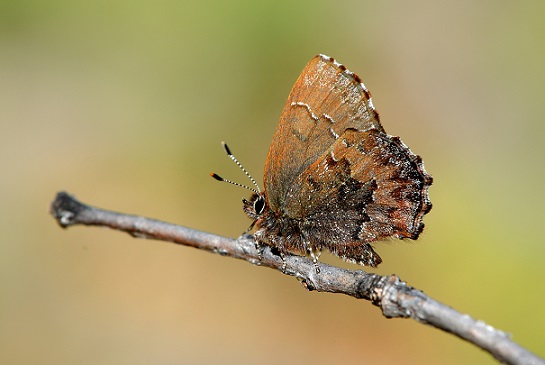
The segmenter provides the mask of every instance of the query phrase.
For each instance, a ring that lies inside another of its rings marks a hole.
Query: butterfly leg
[[[254,220],[251,224],[243,233],[243,235],[244,235],[251,231],[254,227],[257,221],[258,220]]]
[[[318,265],[318,259],[321,253],[321,249],[320,249],[310,242],[306,234],[303,231],[302,237],[305,250],[312,260],[316,273],[319,274],[320,272]]]
[[[259,244],[259,243],[256,239],[255,244],[255,245],[257,252],[258,259],[261,263],[263,256],[263,252],[264,248],[263,245]]]
[[[282,250],[279,251],[280,258],[281,256],[282,264],[281,271],[284,273],[286,273],[287,264],[286,261],[286,255],[284,251]]]
[[[318,266],[318,259],[321,253],[322,252],[314,247],[312,247],[308,250],[317,274],[321,273],[320,272],[320,270]]]
[[[257,251],[258,260],[261,261],[262,261],[263,255],[264,246],[260,243],[262,239],[263,233],[263,231],[261,230],[257,230],[254,235],[255,247]],[[255,221],[249,229],[250,230],[252,229]]]

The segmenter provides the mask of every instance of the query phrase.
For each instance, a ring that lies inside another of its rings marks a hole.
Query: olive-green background
[[[57,191],[64,190],[93,205],[151,217],[228,236],[238,236],[250,223],[242,212],[240,199],[248,192],[213,180],[208,175],[211,170],[245,184],[247,179],[224,154],[219,143],[224,139],[260,184],[267,150],[286,97],[303,67],[317,52],[332,56],[363,78],[388,133],[400,136],[424,161],[435,181],[429,192],[435,208],[425,217],[426,229],[418,242],[392,242],[376,245],[385,262],[373,273],[396,274],[434,298],[512,334],[515,341],[544,357],[545,299],[545,187],[545,2],[443,1],[122,1],[20,1],[0,2],[0,362],[10,364],[495,364],[488,354],[452,336],[409,320],[387,320],[370,303],[341,295],[307,292],[292,278],[236,260],[162,242],[140,240],[106,229],[79,227],[62,230],[48,214],[48,206]],[[356,268],[325,254],[326,262]]]

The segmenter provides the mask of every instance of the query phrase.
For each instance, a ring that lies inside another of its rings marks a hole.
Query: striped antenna
[[[237,164],[237,165],[246,175],[249,178],[256,188],[256,189],[252,188],[248,186],[231,181],[223,178],[215,173],[211,173],[210,176],[219,181],[226,182],[249,190],[259,194],[261,191],[258,185],[254,179],[234,156],[225,142],[222,142],[222,147],[223,145],[225,151],[230,159]]]

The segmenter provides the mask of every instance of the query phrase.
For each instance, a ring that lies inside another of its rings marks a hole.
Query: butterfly
[[[370,94],[358,76],[330,57],[318,54],[307,64],[293,87],[283,110],[267,156],[264,174],[264,188],[263,192],[250,176],[256,188],[249,200],[243,199],[243,209],[255,226],[255,239],[258,245],[267,245],[277,249],[283,258],[288,254],[310,255],[316,267],[320,252],[326,250],[347,261],[366,266],[376,267],[383,261],[370,244],[388,238],[417,239],[424,227],[423,216],[433,208],[427,193],[433,179],[425,170],[421,158],[413,153],[398,137],[388,135],[381,125],[379,115],[373,105]],[[225,145],[228,155],[248,174]],[[226,181],[217,175],[212,174],[216,179]]]

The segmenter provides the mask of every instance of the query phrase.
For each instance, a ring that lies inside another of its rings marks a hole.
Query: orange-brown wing
[[[362,83],[359,77],[331,58],[319,54],[309,62],[294,85],[284,108],[270,147],[265,168],[264,180],[269,206],[274,212],[282,212],[286,207],[288,191],[302,173],[331,147],[337,137],[350,128],[361,131],[375,130],[383,132],[378,115],[371,102],[370,94]]]

